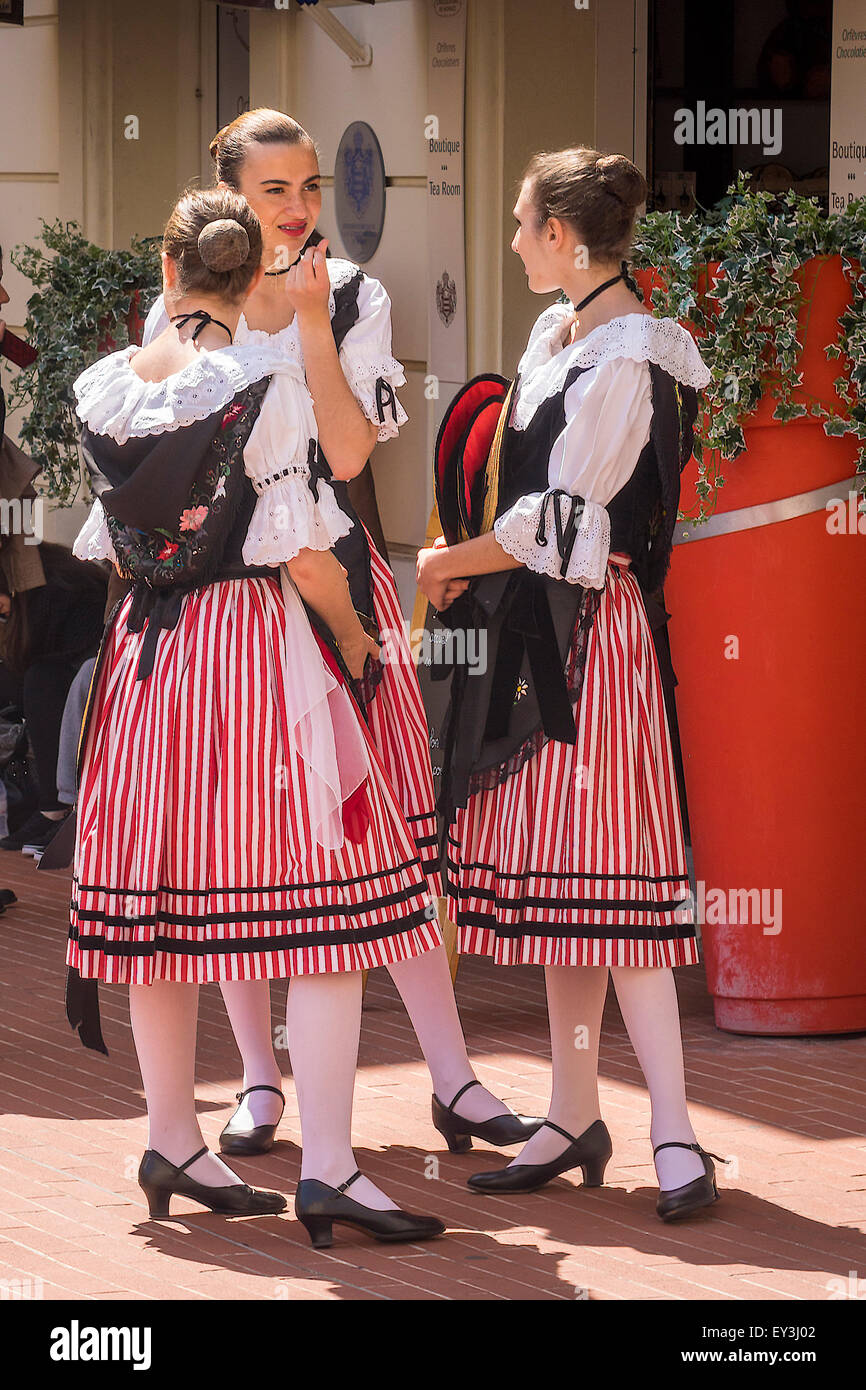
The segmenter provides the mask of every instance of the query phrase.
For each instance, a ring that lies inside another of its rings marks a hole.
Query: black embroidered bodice
[[[121,444],[84,426],[81,436],[82,453],[90,473],[94,492],[99,496],[121,574],[133,583],[133,599],[127,621],[130,631],[139,631],[148,623],[137,673],[144,680],[151,672],[159,630],[176,626],[184,595],[219,578],[273,575],[271,567],[246,565],[241,553],[256,497],[244,467],[243,452],[261,408],[270,378],[266,376],[238,393],[231,402],[205,418],[178,429],[127,440]]]

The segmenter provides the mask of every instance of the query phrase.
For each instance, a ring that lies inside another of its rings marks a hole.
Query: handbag
[[[24,721],[11,721],[3,719],[1,733],[7,749],[11,744],[11,751],[2,767],[2,779],[6,787],[8,824],[11,833],[18,828],[39,805],[39,787],[29,750],[29,744]]]

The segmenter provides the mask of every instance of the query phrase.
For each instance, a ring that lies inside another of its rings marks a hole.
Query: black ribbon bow
[[[542,498],[540,518],[536,534],[536,542],[543,547],[548,543],[546,531],[548,507],[552,499],[556,534],[557,549],[561,559],[560,576],[565,578],[576,539],[578,524],[585,508],[584,499],[577,495],[570,494],[561,489],[549,489]],[[567,520],[563,526],[559,499],[562,495],[569,499],[569,511]]]

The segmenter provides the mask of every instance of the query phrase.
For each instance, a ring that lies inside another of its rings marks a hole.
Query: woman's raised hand
[[[286,293],[296,313],[305,317],[323,315],[329,319],[329,306],[330,284],[326,261],[327,239],[323,239],[318,245],[307,249],[296,264],[290,268],[285,277],[285,287]]]

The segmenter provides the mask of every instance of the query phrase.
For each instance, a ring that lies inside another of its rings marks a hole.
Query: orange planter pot
[[[141,345],[145,320],[140,313],[140,291],[135,290],[131,298],[130,308],[126,317],[129,344]],[[110,330],[116,322],[108,315],[99,325],[101,334],[97,347],[99,354],[106,354],[114,352],[118,346]]]
[[[708,980],[719,1028],[758,1034],[815,1034],[866,1030],[866,876],[863,871],[862,826],[866,765],[861,689],[866,680],[866,535],[859,533],[853,504],[831,518],[821,488],[847,503],[857,449],[852,438],[829,438],[813,417],[783,424],[772,420],[772,402],[765,399],[745,425],[746,450],[725,472],[714,523],[733,527],[726,535],[691,527],[692,541],[677,543],[665,592],[673,659],[679,682],[676,693]],[[833,383],[843,365],[826,359],[822,348],[837,337],[836,321],[851,296],[838,258],[821,258],[802,269],[806,298],[800,335],[805,395],[836,403]],[[806,513],[748,528],[743,524],[754,507],[818,491]],[[688,510],[696,468],[693,463],[684,476],[683,501]]]

